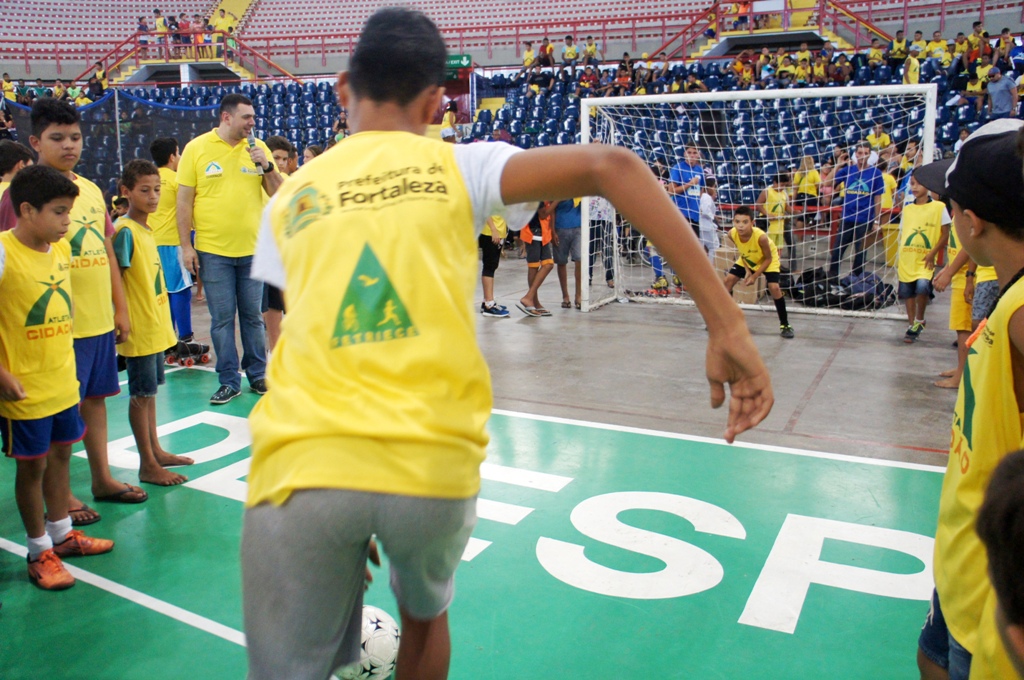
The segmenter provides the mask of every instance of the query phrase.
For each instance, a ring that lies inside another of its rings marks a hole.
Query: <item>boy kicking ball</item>
[[[79,389],[72,336],[71,246],[63,238],[69,229],[72,207],[79,192],[77,185],[57,171],[40,165],[23,169],[12,182],[8,191],[18,220],[15,228],[0,234],[0,384],[0,427],[4,454],[16,460],[15,498],[27,534],[29,579],[45,590],[62,590],[75,585],[75,579],[62,564],[61,557],[102,554],[113,550],[113,541],[87,537],[73,528],[69,513],[70,485],[69,470],[72,444],[82,439],[86,429],[79,412]]]
[[[129,395],[129,419],[140,457],[139,478],[146,483],[167,486],[180,484],[188,480],[186,476],[169,471],[164,467],[193,464],[193,459],[167,453],[161,446],[157,435],[156,398],[158,386],[164,382],[165,350],[178,343],[171,320],[169,298],[165,287],[160,258],[153,233],[147,223],[148,217],[158,209],[161,190],[160,170],[150,161],[135,159],[126,165],[121,178],[121,192],[128,202],[128,213],[115,224],[114,249],[117,263],[123,282],[132,332],[126,340],[117,346],[119,354],[126,358]]]
[[[765,231],[754,226],[754,210],[747,206],[741,206],[734,212],[733,227],[729,232],[729,237],[739,250],[739,257],[733,267],[728,271],[724,281],[725,286],[730,295],[738,282],[742,280],[745,285],[753,285],[761,275],[765,277],[770,295],[773,299],[780,323],[780,336],[788,340],[795,337],[794,329],[789,325],[785,299],[780,287],[780,260],[777,246]]]
[[[242,543],[243,603],[250,679],[324,679],[337,667],[358,660],[366,563],[373,534],[387,555],[403,628],[396,677],[435,680],[447,677],[451,651],[447,613],[454,594],[454,576],[477,519],[476,506],[493,397],[489,373],[476,337],[473,313],[479,231],[489,215],[506,214],[511,225],[525,224],[538,202],[585,196],[606,196],[628,222],[647,235],[684,279],[708,326],[707,368],[713,406],[725,402],[725,381],[732,385],[727,441],[767,417],[773,401],[769,378],[740,312],[717,280],[694,232],[642,161],[628,149],[600,145],[568,146],[522,151],[503,143],[453,145],[426,138],[425,132],[444,95],[446,48],[438,28],[421,12],[386,7],[370,17],[337,88],[354,133],[301,168],[267,204],[252,269],[254,277],[286,290],[290,314],[268,368],[272,388],[250,413],[253,448]],[[372,196],[391,197],[368,206]],[[435,238],[441,224],[446,238]]]

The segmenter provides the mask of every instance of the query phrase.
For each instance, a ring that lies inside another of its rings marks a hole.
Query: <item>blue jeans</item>
[[[220,383],[235,390],[240,390],[239,362],[235,340],[235,316],[238,315],[243,352],[241,368],[246,373],[249,383],[264,378],[266,369],[265,327],[260,310],[263,296],[263,283],[250,278],[252,257],[231,258],[204,252],[198,252],[201,276],[211,318],[211,333],[216,359],[216,368]]]
[[[854,256],[851,273],[859,275],[863,270],[865,256],[863,242],[869,228],[874,221],[857,222],[844,220],[840,223],[840,227],[831,253],[828,273],[831,278],[838,278],[841,259],[847,246],[853,246]]]

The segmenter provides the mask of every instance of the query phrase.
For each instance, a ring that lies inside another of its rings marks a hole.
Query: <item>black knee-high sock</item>
[[[778,316],[781,325],[788,326],[788,315],[784,296],[782,296],[777,299],[774,299],[774,302]]]

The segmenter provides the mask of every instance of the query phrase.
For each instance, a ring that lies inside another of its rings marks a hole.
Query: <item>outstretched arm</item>
[[[601,145],[538,149],[516,154],[508,160],[502,176],[501,189],[504,202],[510,204],[570,198],[576,196],[601,196],[607,198],[624,218],[647,236],[680,276],[705,319],[709,333],[706,368],[711,390],[711,404],[715,409],[725,402],[725,382],[730,384],[730,411],[724,437],[730,443],[740,433],[757,425],[769,414],[774,400],[769,376],[750,335],[741,312],[723,287],[694,232],[645,164],[629,150]]]

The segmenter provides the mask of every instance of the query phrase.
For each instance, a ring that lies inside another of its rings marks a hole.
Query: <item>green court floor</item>
[[[478,511],[480,520],[457,577],[457,596],[452,609],[453,679],[597,678],[914,678],[915,643],[930,596],[932,540],[942,472],[940,468],[749,445],[728,446],[715,440],[496,411]],[[24,535],[11,492],[0,503],[0,678],[179,679],[244,678],[246,666],[239,588],[239,539],[249,451],[245,416],[258,398],[250,393],[220,408],[206,402],[218,382],[208,370],[186,369],[169,373],[157,408],[167,449],[196,457],[188,485],[167,489],[148,487],[150,501],[140,505],[97,505],[104,519],[87,531],[118,542],[112,554],[73,561],[79,585],[63,593],[40,592],[28,582],[24,567]],[[109,400],[111,459],[118,477],[137,482],[125,395]],[[396,614],[384,572],[379,572],[366,600]],[[89,499],[87,461],[77,456],[72,463],[72,484],[79,496]],[[15,465],[9,460],[0,468],[0,484],[12,490]]]

